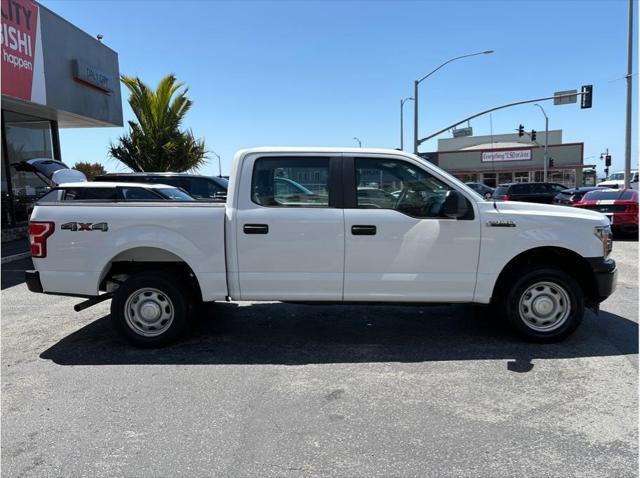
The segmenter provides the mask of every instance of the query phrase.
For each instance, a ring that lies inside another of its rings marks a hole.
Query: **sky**
[[[193,105],[183,124],[222,158],[222,174],[228,174],[235,150],[257,146],[357,146],[357,136],[365,147],[399,148],[400,99],[413,95],[413,82],[450,58],[490,49],[496,52],[451,62],[420,85],[420,138],[471,115],[500,104],[553,95],[554,91],[578,89],[585,84],[593,84],[593,108],[581,110],[579,104],[554,106],[552,101],[543,103],[549,118],[549,129],[563,129],[563,142],[584,142],[585,164],[596,164],[601,175],[604,163],[598,158],[608,148],[613,158],[612,171],[624,169],[628,4],[627,0],[585,1],[278,1],[153,1],[41,0],[44,5],[91,35],[104,34],[103,43],[118,52],[121,74],[137,76],[153,87],[167,73],[173,73],[188,86]],[[71,165],[78,161],[101,162],[108,171],[126,171],[125,167],[108,156],[108,145],[127,131],[126,121],[134,118],[123,87],[124,127],[60,130],[62,160]],[[538,108],[530,104],[501,110],[471,121],[475,135],[510,133],[522,123],[527,130],[545,131],[544,117]],[[632,147],[632,167],[638,165],[637,118],[637,27],[634,58],[634,131]],[[405,104],[405,149],[410,150],[413,136],[413,104]],[[201,174],[218,174],[218,161],[212,153]],[[420,151],[435,151],[438,143],[434,140],[422,144]]]

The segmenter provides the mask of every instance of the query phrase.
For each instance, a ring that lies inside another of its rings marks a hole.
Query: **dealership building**
[[[517,133],[486,136],[466,136],[442,139],[438,140],[438,151],[434,153],[427,153],[423,156],[465,182],[480,182],[492,187],[502,183],[543,181],[545,132],[538,132],[535,143],[527,135],[520,137]],[[564,184],[569,187],[579,186],[596,180],[591,171],[585,172],[586,168],[594,168],[595,164],[585,165],[583,155],[584,143],[562,143],[562,130],[550,130],[548,140],[548,155],[554,166],[548,168],[547,181]]]
[[[27,0],[2,0],[1,56],[2,66],[1,102],[2,128],[2,242],[24,235],[29,206],[47,189],[47,184],[32,172],[18,171],[19,163],[36,158],[48,158],[62,160],[58,132],[59,128],[102,127],[123,126],[118,59],[116,52],[38,3]],[[96,158],[85,158],[90,162]]]

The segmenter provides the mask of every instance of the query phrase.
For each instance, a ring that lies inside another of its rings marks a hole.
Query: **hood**
[[[81,172],[70,168],[63,162],[49,158],[35,158],[27,161],[23,161],[14,165],[16,171],[32,172],[40,177],[45,179],[53,186],[66,182],[81,182],[87,180],[85,175]]]
[[[541,216],[578,219],[583,219],[599,221],[608,224],[609,220],[606,216],[598,212],[574,207],[524,202],[512,201],[500,202],[495,202],[496,208],[499,212],[508,213],[527,213]]]

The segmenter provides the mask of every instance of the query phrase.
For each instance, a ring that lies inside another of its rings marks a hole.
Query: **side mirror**
[[[469,212],[469,208],[470,206],[468,200],[461,193],[456,190],[450,190],[447,194],[444,202],[442,211],[444,216],[453,219],[459,219],[466,216]]]

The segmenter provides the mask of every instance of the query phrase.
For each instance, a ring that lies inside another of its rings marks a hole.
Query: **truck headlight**
[[[606,259],[612,250],[612,234],[610,226],[598,226],[594,228],[594,234],[602,241],[603,249],[603,257]]]

